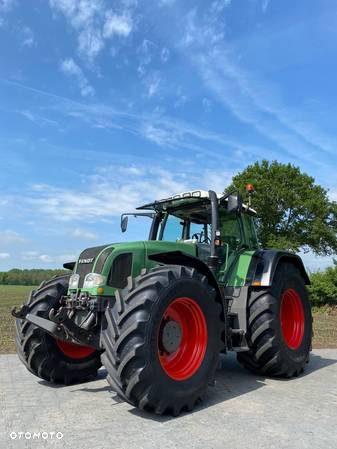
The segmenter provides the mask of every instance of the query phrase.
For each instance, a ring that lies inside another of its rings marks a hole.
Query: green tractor
[[[42,283],[21,308],[11,312],[16,318],[16,344],[20,359],[33,374],[52,383],[67,384],[86,381],[96,375],[102,364],[105,368],[110,386],[122,399],[141,409],[159,414],[169,413],[175,416],[186,410],[190,411],[214,380],[220,354],[235,350],[239,362],[248,369],[263,376],[291,377],[300,375],[309,359],[312,336],[312,315],[306,287],[309,281],[301,259],[292,252],[260,249],[256,234],[254,221],[256,214],[252,207],[243,204],[240,196],[235,194],[217,194],[213,191],[190,191],[142,206],[139,212],[121,215],[121,229],[126,232],[129,216],[144,216],[152,220],[148,241],[116,243],[83,250],[77,261],[63,264],[71,272]]]

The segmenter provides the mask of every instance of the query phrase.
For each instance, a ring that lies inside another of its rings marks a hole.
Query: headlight
[[[103,284],[105,284],[106,279],[104,275],[93,273],[88,273],[85,277],[84,281],[83,288],[90,288],[97,287]]]
[[[78,287],[79,280],[80,278],[79,274],[74,274],[70,277],[69,282],[69,288],[72,289],[77,289]]]

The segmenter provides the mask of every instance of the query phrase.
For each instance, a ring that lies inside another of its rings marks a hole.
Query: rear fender
[[[226,301],[231,301],[230,312],[231,325],[232,329],[242,331],[245,335],[247,331],[247,310],[251,287],[271,287],[272,285],[276,270],[280,263],[286,262],[294,264],[299,270],[303,278],[306,285],[310,285],[310,281],[305,269],[304,265],[300,257],[292,253],[286,251],[272,250],[260,250],[255,252],[252,257],[246,279],[245,287],[225,287],[224,292]],[[241,347],[240,350],[248,350],[248,348]]]
[[[306,285],[310,285],[310,281],[302,260],[298,255],[286,251],[274,250],[259,250],[253,256],[250,269],[252,276],[247,280],[250,285],[260,287],[269,287],[272,285],[275,273],[280,263],[286,262],[291,263],[298,268]]]

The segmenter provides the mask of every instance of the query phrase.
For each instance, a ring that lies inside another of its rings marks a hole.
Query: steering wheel
[[[208,244],[212,243],[211,242],[211,239],[209,237],[205,237],[203,233],[201,232],[199,233],[195,233],[192,235],[192,239],[196,239],[199,243]]]

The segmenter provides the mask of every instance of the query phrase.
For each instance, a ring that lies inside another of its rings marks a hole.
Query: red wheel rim
[[[82,359],[87,357],[92,354],[95,350],[95,349],[90,347],[78,345],[73,343],[55,339],[56,343],[58,347],[61,351],[64,354],[68,357],[74,359]]]
[[[160,330],[158,338],[158,352],[160,363],[162,367],[168,376],[175,380],[181,381],[189,378],[194,375],[201,365],[205,355],[207,347],[207,327],[205,318],[203,312],[198,304],[193,299],[186,297],[182,297],[174,300],[166,309],[161,320],[160,329],[168,320],[172,320],[179,325],[181,333],[181,340],[177,349],[173,353],[168,353],[162,349],[160,339]]]
[[[281,302],[280,316],[281,322],[281,326],[284,339],[288,347],[295,350],[299,348],[301,344],[303,338],[304,332],[304,311],[301,299],[299,294],[293,289],[287,289],[283,294]]]

